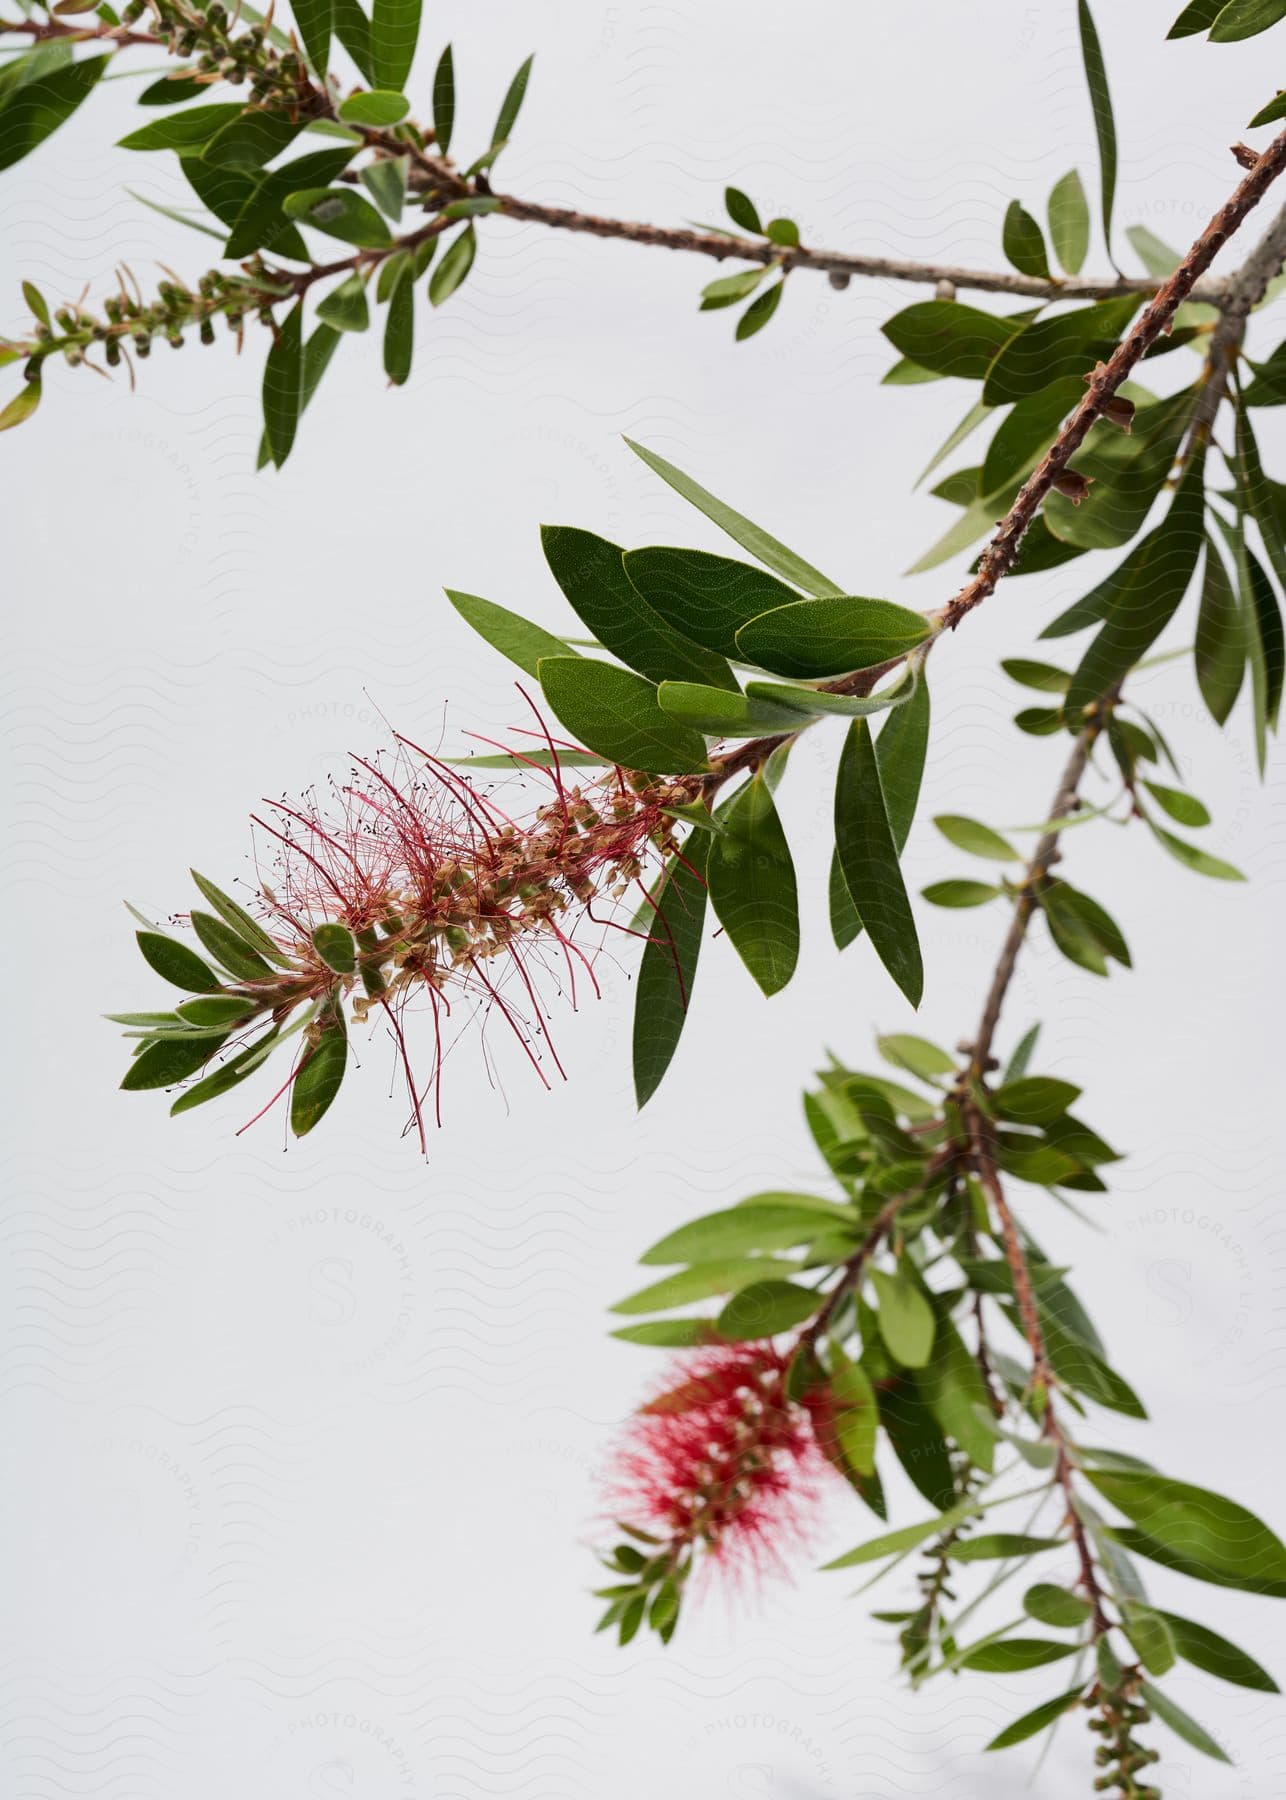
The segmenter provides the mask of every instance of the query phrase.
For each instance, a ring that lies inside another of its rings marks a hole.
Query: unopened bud
[[[1260,159],[1260,153],[1244,143],[1238,143],[1230,146],[1231,153],[1242,168],[1248,170],[1255,168]]]
[[[1052,485],[1056,491],[1071,501],[1073,505],[1079,505],[1087,496],[1094,478],[1086,476],[1075,470],[1065,469],[1055,476]]]

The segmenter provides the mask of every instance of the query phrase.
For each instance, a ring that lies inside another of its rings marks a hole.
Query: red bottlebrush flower
[[[235,1028],[230,1057],[182,1106],[225,1090],[256,1066],[291,1017],[306,1025],[296,1066],[281,1092],[296,1084],[291,1116],[297,1133],[311,1128],[330,1103],[346,1068],[344,1015],[384,1022],[396,1046],[414,1123],[424,1144],[423,1108],[430,1095],[437,1116],[446,1036],[473,1019],[499,1017],[518,1039],[540,1079],[549,1085],[539,1053],[542,1038],[560,1075],[563,1071],[549,1036],[537,981],[551,971],[576,1004],[578,974],[598,992],[585,926],[598,932],[615,921],[594,911],[595,901],[616,902],[641,881],[648,862],[676,849],[668,808],[693,800],[691,786],[611,768],[579,785],[564,776],[553,741],[538,759],[514,755],[552,785],[552,798],[525,817],[514,818],[455,769],[403,739],[395,755],[358,761],[324,808],[310,795],[296,805],[276,801],[254,820],[271,841],[271,866],[262,870],[255,918],[207,884],[222,919],[194,912],[196,935],[224,972],[195,990],[205,996],[205,1052],[186,1013],[169,1025],[163,1015],[116,1015],[126,1022],[170,1034],[186,1032],[185,1049],[140,1056],[126,1086],[166,1085],[205,1066],[232,1033],[215,1027],[230,1018]],[[414,1075],[403,1026],[404,1009],[414,999],[426,1000],[433,1027],[433,1061],[423,1082]],[[143,944],[144,954],[168,979],[177,979]],[[300,1078],[319,1054],[312,1077]]]
[[[681,1378],[646,1403],[630,1421],[617,1460],[610,1491],[618,1516],[650,1533],[659,1546],[654,1554],[674,1581],[683,1583],[698,1549],[722,1569],[736,1575],[782,1570],[788,1553],[805,1543],[826,1465],[817,1444],[808,1410],[785,1395],[786,1358],[769,1343],[709,1347],[683,1358]]]

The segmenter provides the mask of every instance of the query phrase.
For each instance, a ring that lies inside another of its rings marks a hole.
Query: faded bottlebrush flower
[[[785,1395],[787,1360],[771,1343],[708,1347],[682,1358],[679,1377],[634,1414],[625,1433],[610,1482],[612,1506],[638,1544],[618,1546],[608,1566],[636,1577],[626,1590],[608,1589],[610,1623],[629,1625],[630,1609],[640,1595],[639,1617],[650,1596],[660,1615],[649,1620],[668,1637],[678,1608],[678,1597],[699,1553],[722,1570],[739,1575],[783,1568],[787,1555],[804,1541],[825,1466],[807,1409]]]
[[[347,1021],[384,1020],[392,1037],[421,1143],[428,1097],[437,1112],[445,1044],[470,1019],[497,1016],[514,1032],[542,1080],[540,1039],[562,1073],[547,1032],[537,982],[554,965],[574,1004],[580,979],[598,991],[583,928],[612,922],[594,914],[595,902],[617,902],[641,881],[648,858],[673,851],[672,823],[663,808],[692,800],[688,789],[614,768],[579,785],[566,779],[554,747],[525,761],[552,785],[552,798],[526,818],[513,818],[456,770],[403,741],[395,757],[358,762],[325,809],[310,796],[297,805],[276,802],[255,819],[271,848],[252,915],[202,877],[195,877],[213,912],[192,911],[191,924],[211,962],[153,930],[138,933],[143,954],[158,972],[194,996],[171,1014],[115,1015],[141,1042],[124,1087],[165,1087],[205,1069],[221,1051],[226,1059],[178,1098],[172,1110],[186,1110],[244,1080],[290,1031],[301,1032],[295,1066],[274,1099],[292,1088],[291,1121],[297,1134],[312,1128],[333,1099],[347,1064]],[[422,998],[433,1022],[433,1059],[422,1081],[414,1073],[403,1024],[407,1003]]]

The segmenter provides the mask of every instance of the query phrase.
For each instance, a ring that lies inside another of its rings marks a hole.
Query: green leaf
[[[360,275],[353,273],[348,276],[319,303],[316,310],[318,319],[341,331],[363,332],[369,327],[369,309],[364,281]]]
[[[499,146],[507,142],[510,137],[525,95],[534,58],[530,55],[520,67],[511,82],[503,100],[492,137],[492,146]]]
[[[1153,822],[1149,821],[1154,837],[1175,859],[1193,872],[1213,878],[1231,881],[1245,881],[1245,876],[1232,865],[1187,842],[1176,837]]]
[[[951,908],[967,908],[983,905],[1003,895],[1004,889],[978,881],[963,879],[951,879],[931,884],[922,890],[922,896],[933,905]]]
[[[1100,163],[1100,193],[1104,240],[1108,255],[1112,257],[1111,234],[1117,172],[1117,148],[1115,124],[1105,65],[1097,32],[1087,0],[1078,0],[1078,19],[1084,67],[1098,143]]]
[[[206,142],[202,154],[207,161],[225,167],[256,171],[261,169],[289,145],[305,127],[305,119],[248,107],[240,110],[240,115],[221,127]]]
[[[613,1338],[649,1347],[672,1348],[688,1348],[700,1343],[712,1341],[714,1334],[714,1322],[711,1318],[655,1320],[617,1329],[610,1334]]]
[[[273,1028],[267,1034],[229,1059],[217,1069],[177,1097],[170,1107],[170,1117],[179,1116],[229,1091],[251,1076],[262,1064],[275,1046],[278,1032]]]
[[[986,1747],[988,1751],[1004,1749],[1035,1735],[1074,1707],[1081,1698],[1083,1683],[1067,1692],[1036,1707],[1013,1722],[989,1742]]]
[[[1216,723],[1225,724],[1240,693],[1246,665],[1246,624],[1236,592],[1215,542],[1207,536],[1204,577],[1194,645],[1195,674],[1202,696]]]
[[[739,318],[734,335],[737,342],[745,341],[766,326],[778,307],[785,285],[784,280],[779,280],[756,297]]]
[[[848,1568],[910,1551],[932,1538],[942,1536],[971,1516],[976,1515],[978,1508],[973,1502],[964,1501],[915,1525],[903,1527],[881,1535],[823,1565],[825,1570]]]
[[[291,193],[284,200],[283,209],[288,217],[344,241],[361,247],[384,248],[392,242],[387,223],[371,202],[351,188],[312,188]]]
[[[915,814],[927,752],[931,711],[928,684],[922,673],[908,702],[893,712],[876,737],[875,751],[887,815],[895,847],[900,855],[908,839]],[[830,914],[834,939],[841,950],[863,930],[860,916],[847,886],[837,848],[833,853],[829,877]]]
[[[1143,295],[1129,295],[1079,308],[1074,312],[1040,318],[1010,336],[985,373],[984,399],[992,406],[1023,399],[1062,379],[1087,373],[1095,360],[1109,353],[1143,301]]]
[[[850,1364],[839,1369],[830,1382],[829,1391],[835,1437],[846,1465],[859,1476],[870,1477],[876,1473],[876,1456],[880,1419],[875,1391],[867,1374],[860,1364]]]
[[[352,974],[357,968],[357,946],[352,933],[343,923],[331,922],[318,926],[312,935],[313,946],[322,961],[327,967],[340,974]]]
[[[673,1057],[689,1011],[706,911],[707,889],[704,875],[709,846],[704,835],[689,837],[680,854],[672,858],[655,898],[655,912],[647,924],[648,937],[639,966],[633,1024],[633,1068],[637,1105],[643,1107],[660,1084]]]
[[[907,672],[893,685],[866,696],[834,693],[806,685],[775,681],[749,680],[744,691],[749,699],[772,704],[775,708],[791,710],[803,717],[870,717],[907,702],[912,698],[919,683],[919,670]]]
[[[222,1035],[193,1038],[177,1038],[151,1043],[136,1057],[120,1084],[121,1090],[138,1091],[171,1086],[193,1074],[209,1060],[226,1040]]]
[[[924,1038],[909,1034],[889,1034],[877,1038],[877,1046],[882,1056],[891,1063],[926,1079],[954,1074],[957,1065],[956,1059]]]
[[[797,885],[791,853],[765,775],[758,771],[719,813],[725,831],[714,839],[709,853],[708,880],[711,904],[739,955],[765,994],[774,995],[790,981],[798,959],[800,936]]]
[[[882,327],[883,333],[900,353],[916,364],[938,374],[983,381],[998,354],[1022,327],[1022,319],[999,317],[956,301],[935,300],[916,303],[898,313]]]
[[[1065,1114],[1083,1090],[1068,1082],[1048,1077],[1024,1077],[1003,1084],[993,1095],[992,1100],[996,1115],[1030,1125],[1041,1125],[1050,1123]]]
[[[726,657],[741,657],[736,634],[742,626],[766,611],[799,602],[799,596],[772,575],[735,560],[707,552],[659,546],[624,553],[625,574],[649,606],[678,633]]]
[[[240,932],[213,915],[194,909],[190,915],[192,925],[203,946],[212,957],[238,979],[249,981],[262,980],[271,974],[268,962],[248,945]]]
[[[348,1047],[342,1009],[338,1003],[330,1002],[319,1017],[323,1033],[316,1045],[306,1053],[291,1087],[291,1126],[296,1136],[301,1137],[311,1131],[332,1104],[339,1090],[347,1065]]]
[[[1016,1046],[1004,1070],[1003,1081],[1016,1080],[1025,1075],[1040,1034],[1040,1027],[1039,1023],[1030,1027]]]
[[[626,1315],[665,1310],[735,1292],[766,1277],[792,1274],[797,1266],[792,1262],[768,1257],[755,1257],[742,1259],[726,1259],[697,1264],[653,1283],[611,1307],[612,1312]]]
[[[627,437],[625,441],[629,448],[671,487],[700,511],[764,566],[805,592],[816,597],[843,595],[842,589],[760,527],[722,502],[670,462]],[[735,654],[735,645],[726,653]]]
[[[725,205],[730,218],[743,230],[757,236],[763,234],[763,229],[756,207],[741,190],[729,185],[725,189]]]
[[[429,300],[435,308],[441,306],[463,283],[471,270],[476,252],[476,233],[472,224],[468,224],[452,241],[443,256],[434,269],[429,286]]]
[[[654,682],[680,681],[736,691],[736,681],[724,659],[685,638],[655,612],[627,576],[621,548],[590,532],[563,526],[541,526],[541,540],[547,562],[564,595],[597,641],[615,656]]]
[[[942,1432],[962,1448],[974,1464],[989,1473],[993,1466],[996,1441],[992,1429],[992,1406],[978,1363],[952,1321],[949,1307],[940,1296],[933,1299],[936,1327],[932,1353],[918,1380],[922,1394]]]
[[[800,244],[799,228],[795,221],[780,217],[770,220],[764,229],[769,240],[780,247],[795,248]]]
[[[782,676],[816,679],[871,667],[903,657],[930,637],[931,626],[923,616],[886,600],[857,597],[834,597],[791,601],[760,612],[735,631],[735,647],[742,657]]]
[[[135,150],[189,149],[204,145],[218,132],[234,121],[241,118],[245,109],[237,101],[190,108],[152,121],[119,141],[119,147]],[[88,64],[74,64],[74,69],[86,68]],[[0,154],[0,167],[3,157],[7,151]]]
[[[400,123],[409,113],[411,105],[404,94],[380,89],[355,93],[339,104],[336,115],[343,122],[361,127],[384,128]]]
[[[835,833],[836,851],[845,882],[863,924],[881,961],[913,1006],[918,1006],[923,990],[923,967],[914,918],[906,893],[881,778],[881,770],[866,721],[854,720],[848,730],[839,765],[835,798]]]
[[[1039,1537],[1021,1533],[999,1532],[968,1537],[954,1546],[951,1553],[954,1560],[966,1562],[1023,1558],[1049,1550],[1065,1548],[1065,1540],[1055,1537]]]
[[[1192,828],[1199,828],[1210,824],[1211,816],[1204,804],[1194,796],[1179,790],[1144,780],[1142,785],[1169,817],[1179,823]]]
[[[1090,225],[1089,208],[1079,174],[1074,168],[1058,180],[1051,192],[1048,207],[1048,222],[1051,240],[1058,260],[1065,271],[1073,275],[1078,274],[1083,265],[1088,248]]]
[[[657,690],[658,702],[668,715],[705,734],[721,737],[753,737],[780,732],[793,733],[801,728],[805,718],[799,712],[756,699],[746,694],[689,682],[664,681]]]
[[[1038,902],[1045,914],[1055,944],[1068,959],[1100,975],[1107,975],[1107,959],[1111,957],[1127,967],[1131,966],[1130,952],[1119,928],[1102,907],[1090,897],[1062,882],[1053,882],[1039,893]]]
[[[595,660],[572,655],[544,655],[536,670],[547,702],[575,740],[625,768],[660,774],[695,772],[708,766],[702,736],[670,718],[657,703],[655,686],[635,674]]]
[[[936,1324],[932,1307],[915,1283],[902,1271],[892,1274],[876,1269],[871,1271],[871,1282],[876,1298],[880,1332],[885,1345],[897,1363],[909,1368],[923,1368],[929,1360],[935,1336]]]
[[[1037,1622],[1059,1628],[1076,1629],[1090,1617],[1092,1607],[1081,1597],[1051,1583],[1037,1583],[1027,1590],[1023,1600],[1024,1611]]]
[[[26,379],[17,393],[0,412],[0,431],[14,428],[23,423],[34,414],[42,397],[42,380],[38,374],[32,378]]]
[[[452,46],[448,44],[442,52],[435,72],[432,94],[434,137],[438,150],[444,158],[447,154],[453,131],[456,100]]]
[[[1174,1641],[1162,1615],[1144,1603],[1127,1599],[1122,1604],[1122,1627],[1141,1663],[1152,1675],[1164,1675],[1173,1667],[1176,1656]]]
[[[47,327],[51,327],[51,317],[48,305],[39,289],[30,280],[24,280],[21,284],[23,296],[28,307],[37,320]]]
[[[206,993],[218,991],[223,984],[212,969],[188,947],[158,933],[140,930],[136,936],[142,954],[153,970],[168,982],[190,993]]]
[[[1286,16],[1286,0],[1231,0],[1218,13],[1210,32],[1210,42],[1229,42],[1240,41],[1263,32]]]
[[[956,847],[972,855],[998,861],[1020,861],[1018,852],[998,833],[981,823],[959,815],[936,815],[933,822],[945,838]]]
[[[376,161],[365,165],[358,171],[361,181],[386,217],[395,222],[401,219],[405,201],[409,157],[381,157]]]
[[[383,365],[390,382],[394,386],[404,385],[409,376],[413,364],[415,286],[409,267],[396,283],[389,299],[383,347]]]
[[[1227,4],[1227,0],[1190,0],[1166,36],[1170,39],[1177,39],[1207,31],[1220,11]]]
[[[283,465],[292,448],[303,403],[303,346],[302,341],[303,299],[297,301],[280,326],[265,363],[262,391],[265,431],[272,460],[278,467]]]
[[[718,1258],[738,1257],[753,1252],[778,1250],[808,1244],[822,1231],[855,1222],[844,1208],[821,1207],[809,1197],[802,1196],[779,1200],[760,1198],[691,1221],[654,1244],[639,1260],[645,1266],[710,1262]]]
[[[213,1028],[229,1026],[248,1016],[254,1009],[253,1002],[236,996],[219,994],[199,997],[178,1003],[176,1016],[194,1025]]]
[[[358,0],[333,0],[333,26],[335,34],[356,65],[363,79],[370,84],[375,80],[372,56],[370,23]]]
[[[289,966],[289,960],[265,929],[242,907],[193,868],[190,873],[201,894],[226,923],[243,938],[248,945],[270,961],[282,966]]]
[[[726,1341],[752,1341],[773,1336],[802,1323],[817,1311],[823,1299],[817,1293],[783,1280],[763,1280],[742,1289],[731,1298],[716,1319],[716,1331]]]
[[[1001,667],[1010,678],[1023,685],[1042,691],[1061,693],[1066,691],[1072,677],[1067,672],[1042,662],[1017,658],[1001,660]]]
[[[502,654],[531,676],[538,677],[540,660],[551,658],[571,658],[575,654],[564,641],[498,604],[456,590],[444,589],[447,598],[466,623]]]
[[[985,1643],[962,1656],[959,1666],[972,1671],[996,1673],[1011,1673],[1040,1667],[1074,1654],[1078,1648],[1077,1644],[1051,1640],[1014,1638]]]
[[[413,62],[420,29],[421,0],[373,0],[370,28],[370,53],[376,88],[399,93],[404,89]]]
[[[1003,225],[1003,249],[1008,260],[1021,274],[1043,279],[1050,279],[1051,275],[1044,238],[1040,225],[1017,201],[1009,202]]]
[[[1164,1723],[1186,1742],[1213,1759],[1225,1763],[1230,1763],[1231,1759],[1213,1737],[1169,1697],[1144,1679],[1139,1685],[1139,1698]]]
[[[1262,1692],[1276,1693],[1280,1691],[1272,1677],[1245,1652],[1204,1625],[1164,1612],[1159,1615],[1168,1626],[1179,1656],[1204,1671],[1236,1685]]]
[[[977,484],[977,493],[989,502],[988,512],[1001,511],[1001,498],[1006,485],[1028,474],[1038,458],[1052,443],[1062,423],[1084,395],[1084,384],[1074,375],[1055,381],[1018,401],[992,437]],[[965,503],[974,499],[971,493]]]
[[[1180,1557],[1263,1587],[1265,1592],[1286,1582],[1286,1548],[1269,1528],[1246,1508],[1209,1490],[1153,1473],[1087,1469],[1086,1476],[1099,1492],[1163,1548],[1173,1549]]]
[[[27,77],[0,99],[0,170],[13,166],[38,147],[80,106],[106,69],[109,57],[100,56],[64,64],[48,73],[27,73]]]
[[[1110,691],[1149,650],[1178,609],[1192,577],[1202,544],[1204,511],[1203,454],[1194,454],[1163,522],[1128,559],[1128,574],[1114,595],[1111,610],[1075,672],[1067,700],[1068,713],[1072,715]]]
[[[720,277],[707,284],[702,290],[701,311],[719,310],[737,303],[753,294],[768,273],[767,267],[763,265]]]
[[[339,176],[353,155],[352,146],[303,156],[261,177],[249,177],[244,200],[235,215],[224,254],[241,260],[258,248],[267,248],[279,254],[308,260],[307,246],[283,210],[288,197],[303,190],[319,191]]]
[[[300,34],[307,57],[315,73],[323,78],[327,74],[334,9],[333,0],[292,0],[291,12]],[[370,119],[354,121],[373,124],[392,123],[393,120]],[[342,104],[338,111],[341,118],[349,118]]]

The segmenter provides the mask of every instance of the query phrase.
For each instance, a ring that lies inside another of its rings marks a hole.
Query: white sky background
[[[138,390],[55,369],[38,420],[3,441],[9,587],[11,1098],[16,1102],[1,1331],[11,1632],[0,1694],[0,1787],[16,1796],[589,1800],[591,1796],[812,1800],[1026,1792],[1033,1754],[980,1755],[1002,1723],[1057,1689],[1062,1671],[899,1687],[891,1647],[841,1576],[810,1573],[735,1611],[693,1612],[670,1650],[593,1639],[587,1539],[605,1447],[661,1359],[609,1340],[602,1307],[639,1285],[635,1255],[679,1221],[760,1188],[821,1184],[797,1099],[825,1044],[861,1063],[873,1033],[913,1021],[865,945],[834,955],[823,908],[834,739],[819,731],[797,755],[782,795],[801,873],[806,949],[793,987],[765,1004],[725,943],[706,944],[693,1015],[672,1077],[640,1120],[629,1092],[630,957],[603,963],[605,999],[555,1021],[570,1082],[550,1096],[506,1053],[504,1096],[489,1090],[476,1046],[453,1058],[444,1129],[418,1161],[378,1042],[317,1134],[286,1149],[279,1119],[237,1139],[245,1092],[172,1124],[161,1096],[119,1096],[122,1049],[99,1012],[154,1003],[120,897],[162,913],[190,905],[189,863],[227,885],[246,868],[246,815],[262,794],[295,793],[387,740],[379,712],[421,741],[520,721],[509,669],[446,606],[448,583],[567,627],[536,536],[545,519],[637,542],[722,542],[618,443],[625,431],[677,461],[855,589],[928,608],[954,591],[962,564],[909,580],[901,573],[954,515],[911,482],[974,395],[960,383],[891,391],[880,323],[918,291],[797,275],[770,330],[734,347],[730,314],[697,314],[704,262],[485,220],[474,278],[440,315],[420,304],[412,381],[385,392],[376,334],[342,346],[282,475],[253,473],[263,343],[155,352]],[[1129,1154],[1091,1232],[1027,1189],[1024,1216],[1077,1282],[1154,1423],[1101,1418],[1089,1433],[1257,1507],[1279,1530],[1286,1241],[1277,1213],[1283,759],[1258,783],[1244,706],[1221,736],[1202,711],[1186,661],[1148,676],[1147,698],[1217,820],[1206,840],[1253,878],[1240,889],[1187,876],[1138,831],[1075,834],[1067,871],[1121,919],[1138,967],[1102,983],[1033,943],[1010,998],[1001,1047],[1043,1017],[1042,1068],[1087,1085],[1087,1118]],[[460,152],[482,148],[512,69],[534,47],[537,68],[501,185],[536,198],[668,223],[718,217],[725,180],[800,220],[806,242],[995,266],[1007,200],[1036,210],[1072,162],[1097,187],[1071,4],[798,5],[670,6],[455,4],[432,6],[412,90],[422,103],[441,42],[456,44]],[[1274,86],[1273,39],[1226,48],[1162,42],[1178,0],[1099,8],[1123,148],[1118,217],[1185,247],[1238,177],[1227,148]],[[68,298],[124,257],[144,280],[158,257],[194,273],[212,248],[129,198],[184,199],[173,160],[102,149],[136,122],[133,82],[114,83],[0,188],[0,325],[19,327],[18,276]],[[1023,697],[996,669],[1098,575],[1082,563],[1004,587],[933,659],[935,736],[907,873],[915,886],[965,868],[926,822],[946,809],[1013,826],[1042,818],[1064,750],[1007,724]],[[1169,1800],[1245,1800],[1281,1789],[1286,1723],[1280,1704],[1181,1668],[1166,1684],[1240,1759],[1224,1771],[1163,1735]],[[1004,918],[921,910],[928,983],[918,1029],[952,1045],[975,1021]],[[1282,1671],[1280,1608],[1156,1573],[1158,1602],[1216,1625]],[[1088,1735],[1064,1729],[1036,1791],[1087,1788]],[[825,1518],[818,1561],[877,1528],[841,1493]],[[1283,472],[1281,416],[1256,415],[1270,474]],[[921,1517],[923,1502],[892,1478],[897,1518]],[[1196,367],[1184,351],[1156,367],[1159,386]],[[1165,642],[1191,637],[1191,605]]]

